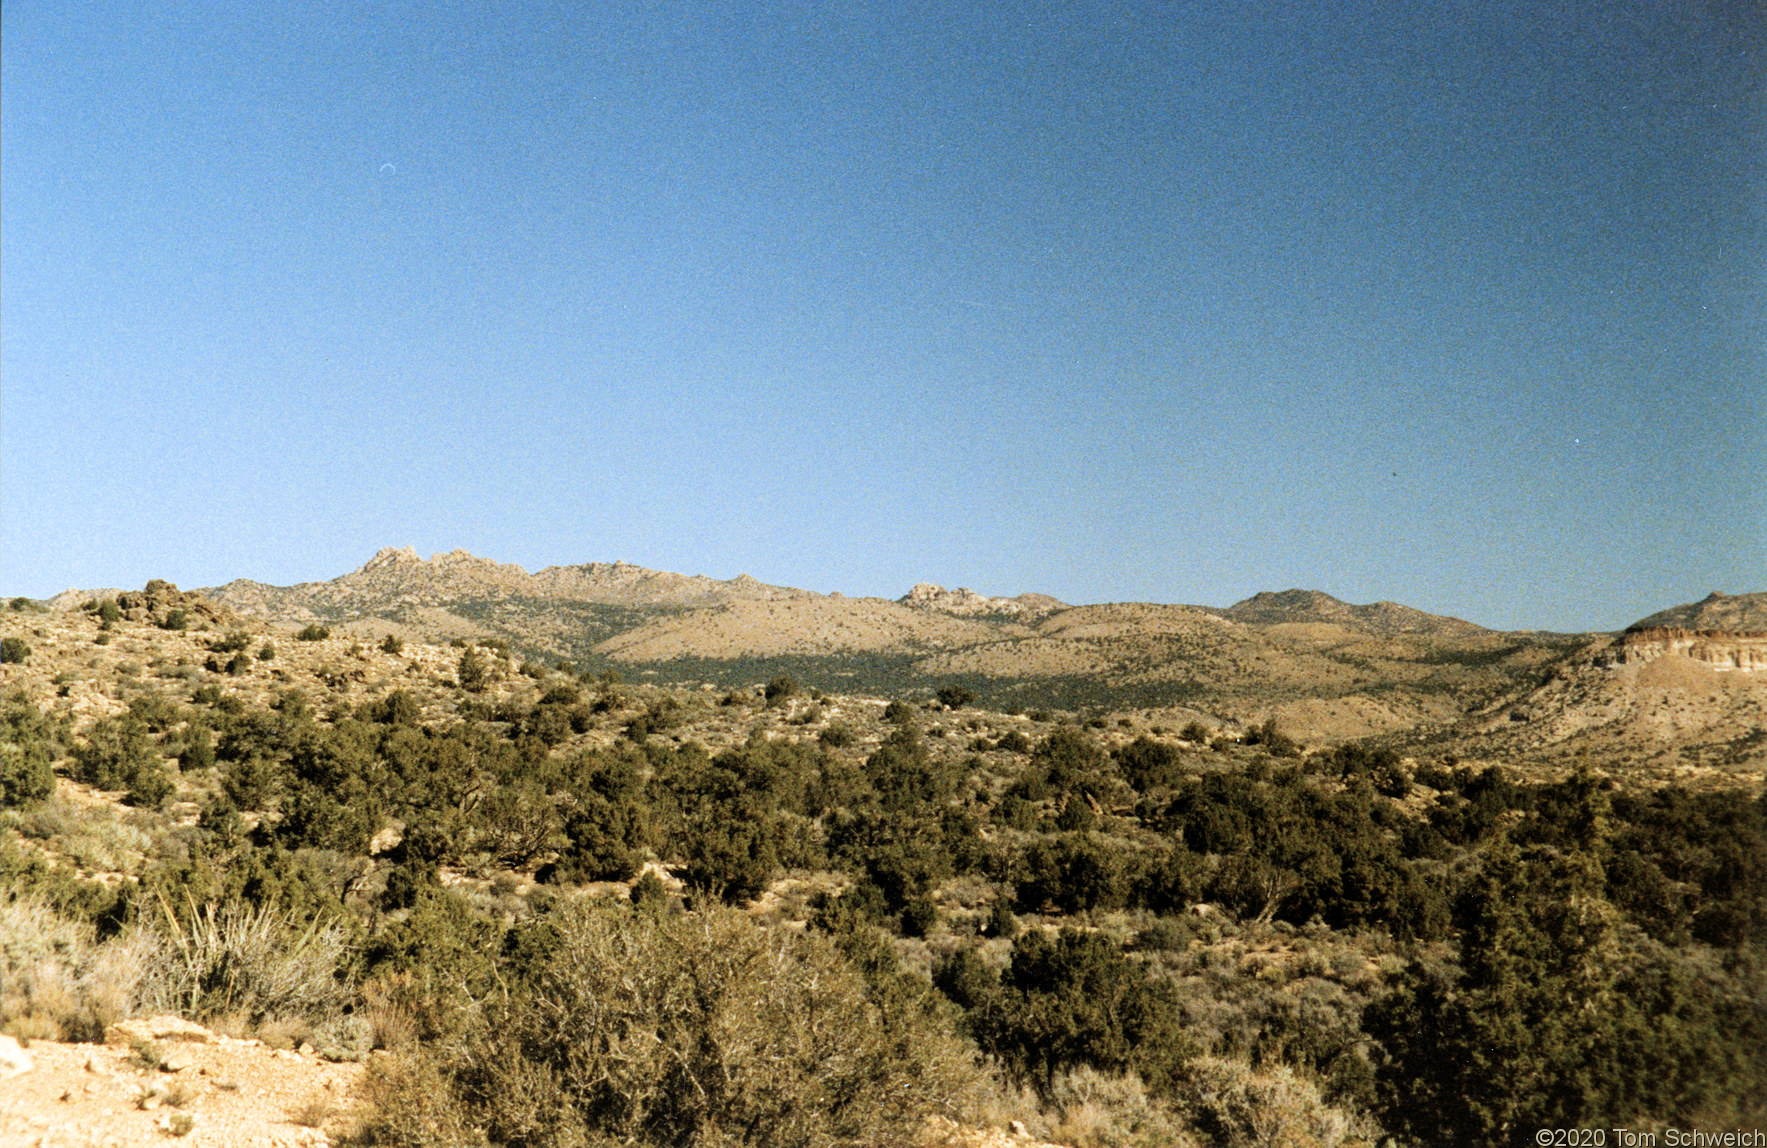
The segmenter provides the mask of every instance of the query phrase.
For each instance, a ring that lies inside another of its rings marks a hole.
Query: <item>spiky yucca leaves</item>
[[[269,905],[249,906],[234,902],[218,908],[212,903],[190,913],[184,923],[162,902],[164,924],[158,929],[164,941],[149,971],[144,993],[155,1005],[196,1019],[227,1015],[246,1016],[255,1023],[269,1017],[304,1017],[317,1019],[337,1013],[346,999],[346,988],[338,979],[338,970],[345,964],[346,942],[342,928],[319,920],[299,926],[291,914]]]

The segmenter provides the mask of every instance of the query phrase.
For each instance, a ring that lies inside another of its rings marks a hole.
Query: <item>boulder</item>
[[[159,1043],[170,1042],[209,1043],[214,1040],[214,1034],[203,1026],[172,1016],[156,1016],[147,1018],[133,1018],[110,1025],[105,1031],[105,1043],[109,1045],[129,1047],[139,1043]]]
[[[0,1079],[9,1078],[27,1073],[33,1069],[34,1063],[29,1053],[25,1051],[14,1037],[0,1034]]]

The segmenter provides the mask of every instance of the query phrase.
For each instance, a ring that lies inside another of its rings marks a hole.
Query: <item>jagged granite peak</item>
[[[1637,621],[1626,628],[1628,632],[1661,629],[1747,633],[1767,631],[1767,592],[1732,594],[1714,591],[1702,600],[1665,609]]]
[[[1038,594],[1022,594],[1013,598],[984,596],[966,587],[950,590],[933,583],[918,583],[896,601],[901,605],[961,616],[1045,614],[1063,608],[1067,605],[1050,596]]]
[[[383,547],[366,563],[357,572],[367,572],[405,564],[420,564],[424,561],[414,548],[408,545],[403,547]]]

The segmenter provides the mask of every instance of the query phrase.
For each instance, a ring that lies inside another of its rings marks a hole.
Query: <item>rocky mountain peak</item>
[[[357,571],[361,574],[403,565],[422,564],[423,560],[412,546],[402,547],[383,547]]]

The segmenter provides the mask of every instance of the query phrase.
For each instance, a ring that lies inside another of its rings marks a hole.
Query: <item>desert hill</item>
[[[784,673],[826,688],[886,695],[960,683],[995,704],[1029,706],[1184,706],[1231,721],[1277,716],[1312,736],[1339,738],[1449,723],[1511,691],[1577,643],[1558,635],[1508,635],[1389,602],[1353,606],[1316,590],[1258,594],[1231,607],[1125,603],[1073,606],[1041,593],[998,597],[922,583],[897,600],[842,596],[763,584],[744,575],[727,581],[651,570],[622,563],[550,567],[535,573],[458,551],[425,560],[409,549],[388,548],[355,571],[326,582],[277,587],[241,580],[205,592],[217,602],[246,615],[285,624],[321,621],[368,638],[390,632],[408,640],[500,639],[526,654],[666,681],[701,680],[736,686]]]
[[[1384,601],[1366,605],[1352,605],[1320,591],[1293,589],[1282,592],[1261,592],[1224,610],[1225,617],[1248,624],[1321,623],[1334,624],[1386,635],[1413,633],[1466,635],[1481,632],[1483,628],[1456,618],[1435,615],[1395,603]]]
[[[1673,607],[1648,616],[1628,626],[1626,630],[1674,629],[1735,632],[1767,632],[1767,593],[1750,593],[1730,595],[1715,591],[1699,602]]]
[[[292,626],[320,622],[355,640],[502,641],[520,657],[655,682],[745,687],[783,674],[824,690],[873,696],[927,696],[943,685],[962,685],[996,708],[1167,711],[1171,719],[1242,727],[1274,718],[1293,735],[1318,744],[1379,735],[1443,748],[1554,760],[1585,747],[1624,747],[1633,757],[1671,767],[1686,756],[1755,757],[1743,744],[1761,722],[1767,636],[1715,632],[1755,625],[1767,594],[1723,595],[1656,613],[1622,635],[1498,631],[1390,602],[1355,605],[1313,589],[1257,593],[1229,607],[1135,603],[1071,605],[1039,593],[1000,598],[923,582],[898,599],[850,597],[766,584],[745,575],[727,580],[657,571],[621,562],[548,567],[535,573],[459,551],[423,559],[410,549],[386,548],[358,569],[329,581],[278,587],[241,579],[192,597],[231,617]],[[1699,624],[1698,630],[1638,627],[1657,621]],[[1709,685],[1703,671],[1743,671]],[[70,609],[85,598],[70,591],[55,602]]]

